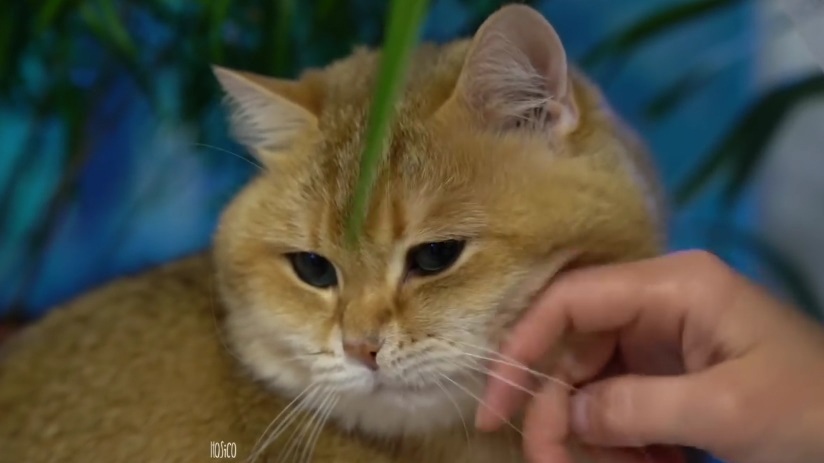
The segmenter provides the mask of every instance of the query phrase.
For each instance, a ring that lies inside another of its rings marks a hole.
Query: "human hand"
[[[574,394],[552,382],[545,382],[527,405],[524,421],[524,448],[530,462],[565,463],[572,461],[564,443],[570,436],[620,461],[646,461],[647,457],[618,449],[656,445],[677,445],[701,448],[731,463],[804,463],[824,461],[824,330],[801,314],[775,300],[708,253],[693,251],[638,262],[570,271],[548,287],[513,329],[501,349],[502,358],[534,366],[567,334],[595,335],[597,340],[562,356],[556,373],[576,384],[590,383]],[[534,376],[523,368],[501,362],[493,362],[484,399],[486,406],[478,409],[477,428],[490,431],[497,428],[530,398],[512,384],[532,389]],[[616,357],[626,373],[592,381]]]

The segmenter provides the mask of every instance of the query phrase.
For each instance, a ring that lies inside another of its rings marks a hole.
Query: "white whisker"
[[[326,411],[322,416],[314,433],[310,437],[307,447],[308,450],[307,454],[306,463],[310,463],[313,456],[315,448],[324,428],[326,423],[334,410],[341,396],[335,395],[334,399],[330,405],[328,406]]]
[[[538,377],[557,384],[563,387],[568,391],[573,392],[584,393],[581,389],[574,386],[559,379],[532,369],[512,358],[495,351],[491,349],[441,337],[439,336],[436,340],[448,346],[454,351],[468,357],[480,360],[484,360],[514,367]],[[456,364],[461,365],[466,368],[492,377],[534,397],[536,393],[501,376],[493,372],[487,367],[477,362],[470,362],[469,364],[462,362]],[[455,347],[454,345],[460,345],[499,357],[497,358],[481,355],[469,353]],[[651,461],[649,453],[642,446],[637,446],[637,450],[641,452],[646,460]],[[514,427],[495,411],[490,409],[497,417],[503,420],[511,427]]]
[[[451,344],[457,344],[491,354],[498,357],[498,358],[469,353],[453,347],[456,350],[467,356],[511,366],[546,380],[557,384],[570,391],[580,391],[575,386],[552,376],[542,373],[527,366],[521,363],[516,360],[490,349],[479,346],[475,346],[470,344],[441,337],[439,340],[447,345]]]
[[[284,407],[265,429],[252,448],[252,452],[247,460],[247,463],[254,462],[262,451],[262,448],[258,448],[259,446],[271,427],[277,422],[279,418],[297,403],[308,393],[313,390],[317,385],[316,383],[312,383],[305,388],[291,401]]]
[[[263,172],[267,171],[266,170],[265,166],[253,161],[247,157],[241,155],[220,147],[208,144],[200,143],[194,143],[191,145],[211,149],[229,154],[243,160],[251,165],[256,167]]]
[[[468,446],[471,445],[470,435],[468,429],[464,416],[459,407],[457,403],[449,392],[437,378],[433,376],[433,380],[436,386],[440,388],[444,393],[448,399],[453,405],[458,413],[464,429],[467,443]]]
[[[332,389],[330,389],[313,413],[311,418],[304,427],[304,431],[308,431],[304,440],[304,432],[301,432],[299,439],[304,441],[304,448],[300,453],[301,458],[297,459],[296,461],[302,460],[304,455],[308,452],[309,448],[308,447],[315,432],[315,428],[321,423],[322,417],[325,414],[327,405],[336,400],[336,395]],[[298,456],[296,452],[296,457]]]
[[[309,415],[304,417],[301,425],[296,425],[293,431],[287,440],[284,453],[281,453],[278,462],[284,461],[288,462],[290,460],[287,457],[291,455],[293,451],[298,451],[299,447],[299,443],[310,427],[319,409],[331,394],[331,390],[325,387],[321,393],[310,402],[312,403],[306,403],[304,409],[308,409]]]
[[[280,434],[286,430],[292,421],[301,415],[297,413],[305,403],[310,400],[314,400],[316,395],[324,392],[324,389],[314,388],[313,390],[293,406],[291,410],[275,428],[266,439],[257,456],[262,452],[278,438]],[[285,413],[288,408],[282,411],[281,414]],[[296,402],[294,399],[292,403]]]
[[[454,385],[468,395],[477,401],[479,405],[482,405],[486,407],[491,411],[499,418],[520,435],[522,436],[522,432],[514,425],[510,421],[506,419],[495,411],[484,401],[469,390],[455,381],[450,378],[445,374],[439,373],[440,376]]]
[[[470,363],[461,363],[460,365],[464,367],[480,373],[486,375],[491,376],[513,387],[534,397],[535,392],[522,386],[515,383],[493,372],[489,369],[481,366],[478,367],[474,366]]]

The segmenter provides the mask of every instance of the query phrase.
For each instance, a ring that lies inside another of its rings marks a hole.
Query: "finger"
[[[555,384],[548,382],[543,385],[539,392],[530,403],[526,411],[523,428],[523,441],[524,453],[527,461],[538,463],[543,462],[573,462],[572,457],[566,446],[569,427],[568,411],[569,407],[569,392]]]
[[[715,301],[719,281],[732,274],[718,259],[701,252],[685,252],[647,260],[575,270],[561,276],[541,295],[513,329],[502,349],[502,353],[528,364],[540,359],[568,328],[580,333],[606,332],[624,328],[640,317],[648,321],[650,329],[677,327],[683,316],[688,310],[700,315],[709,312],[705,307],[716,305],[697,302]]]
[[[645,325],[650,329],[667,330],[675,337],[683,326],[684,315],[688,307],[700,308],[708,305],[700,301],[696,302],[695,297],[711,298],[706,279],[721,281],[713,275],[723,273],[723,268],[705,253],[681,253],[655,259],[576,270],[561,276],[541,295],[511,331],[501,350],[502,355],[517,363],[532,365],[546,355],[568,329],[585,333],[614,331],[622,328],[643,317],[647,318]],[[500,426],[502,417],[510,416],[513,405],[523,401],[525,397],[508,383],[523,385],[529,382],[529,372],[514,365],[496,364],[491,367],[497,378],[489,379],[484,399],[489,405],[489,409],[480,409],[475,420],[480,429],[492,430]]]
[[[589,336],[576,342],[569,344],[562,353],[553,371],[556,375],[568,378],[571,384],[576,385],[590,380],[602,372],[614,355],[617,341],[615,334],[607,334],[605,335]]]
[[[523,440],[525,457],[528,461],[538,463],[546,462],[563,463],[577,461],[574,455],[580,455],[584,457],[581,461],[596,463],[684,463],[676,458],[678,454],[665,447],[645,449],[593,447],[569,442],[569,423],[568,408],[569,396],[567,391],[547,382],[528,408],[524,421]]]
[[[526,392],[537,389],[536,378],[553,383],[554,387],[569,391],[573,390],[575,385],[591,379],[600,372],[610,359],[615,348],[615,335],[610,335],[579,337],[569,343],[551,369],[541,369],[550,373],[540,378],[534,374],[508,379],[509,383],[504,382],[509,388],[505,395],[497,395],[503,400],[499,402],[491,402],[484,398],[484,405],[480,406],[477,412],[476,427],[483,431],[493,431],[499,427],[527,402],[533,396]],[[490,379],[500,375],[502,373],[491,373]]]
[[[723,429],[726,423],[730,423],[728,403],[723,403],[729,395],[719,393],[719,385],[723,383],[710,370],[685,376],[661,377],[625,376],[609,378],[589,386],[572,397],[570,421],[574,433],[581,441],[592,445],[626,447],[640,447],[654,444],[685,445],[705,448],[714,438],[712,429]],[[696,414],[696,407],[700,407],[702,413]],[[711,430],[707,423],[713,423]]]
[[[497,429],[519,408],[529,399],[529,395],[524,392],[531,389],[535,382],[535,374],[529,370],[542,358],[529,356],[531,361],[525,362],[521,354],[519,358],[510,356],[505,352],[513,350],[506,345],[517,345],[521,340],[513,341],[510,335],[504,345],[501,356],[505,361],[493,362],[490,366],[490,371],[483,399],[487,406],[478,408],[476,415],[476,427],[483,431],[493,431]],[[557,324],[549,326],[546,335],[557,339],[564,330]],[[560,382],[556,383],[561,386],[569,386]],[[514,329],[518,329],[522,321]],[[548,348],[542,353],[546,354]],[[553,342],[546,345],[551,346]]]
[[[535,395],[534,391],[539,390],[540,380],[535,375],[519,375],[512,379],[508,379],[495,372],[495,366],[491,366],[487,378],[486,391],[488,391],[490,383],[494,381],[503,383],[508,387],[505,394],[492,396],[492,401],[487,397],[483,397],[476,411],[475,426],[478,430],[485,432],[496,431],[514,415],[517,410],[521,409],[526,402]],[[506,374],[506,370],[499,366],[498,370]],[[495,399],[503,400],[501,402],[495,401]]]

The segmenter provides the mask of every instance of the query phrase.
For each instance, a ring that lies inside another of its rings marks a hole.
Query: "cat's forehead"
[[[396,119],[380,160],[364,227],[364,243],[373,257],[380,258],[399,246],[412,243],[478,233],[485,223],[485,213],[482,207],[483,198],[478,193],[478,182],[483,183],[484,174],[478,174],[483,160],[471,158],[452,148],[450,138],[416,115],[401,112]],[[280,190],[276,198],[272,195],[273,205],[281,211],[277,216],[294,224],[288,233],[297,242],[293,245],[324,251],[331,249],[351,255],[345,244],[345,232],[363,152],[364,115],[351,110],[351,117],[341,120],[334,130],[323,133],[323,138],[310,152],[292,153],[294,170],[276,173],[269,185]]]

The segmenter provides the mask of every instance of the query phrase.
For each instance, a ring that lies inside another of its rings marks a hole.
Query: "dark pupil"
[[[307,252],[290,253],[289,256],[296,274],[305,282],[310,285],[321,288],[326,288],[337,284],[336,272],[333,266],[327,259],[320,255]]]
[[[441,272],[451,266],[457,259],[460,255],[464,247],[465,242],[457,240],[449,240],[441,242],[427,243],[414,247],[410,253],[410,270],[414,271],[420,274],[429,275]]]

